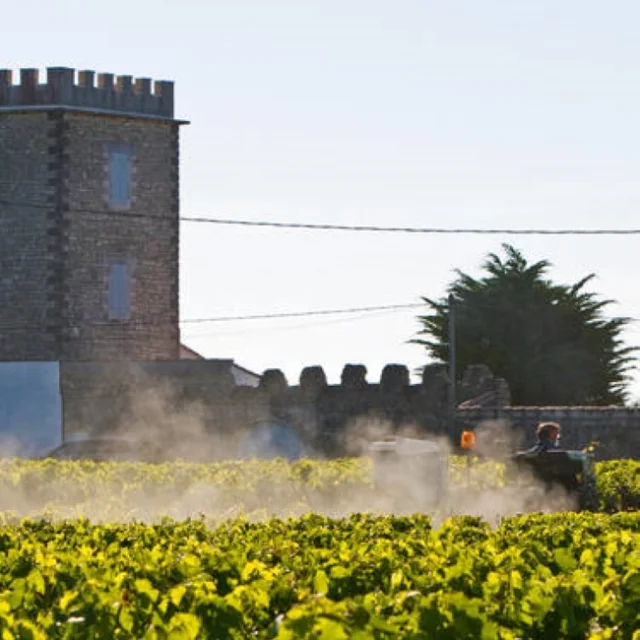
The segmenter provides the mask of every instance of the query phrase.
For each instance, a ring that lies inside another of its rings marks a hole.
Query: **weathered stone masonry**
[[[56,324],[53,276],[55,256],[51,249],[53,235],[56,228],[54,217],[56,190],[50,163],[52,142],[55,136],[55,126],[46,113],[2,113],[0,117],[0,360],[39,360],[56,359],[58,347],[55,329]]]
[[[345,365],[340,385],[329,385],[321,366],[307,367],[301,373],[298,385],[290,386],[281,371],[273,370],[264,371],[259,388],[237,387],[224,361],[203,360],[159,363],[62,364],[61,381],[66,401],[64,405],[65,437],[121,433],[135,436],[140,423],[160,428],[153,438],[171,455],[175,450],[175,437],[188,449],[205,450],[208,442],[211,457],[234,456],[234,445],[257,423],[276,422],[294,428],[318,455],[335,456],[360,454],[369,438],[406,429],[413,435],[444,435],[450,432],[447,422],[447,398],[448,378],[444,367],[436,365],[426,368],[420,384],[410,384],[408,368],[393,363],[384,368],[379,383],[368,383],[363,365]],[[456,442],[462,430],[500,421],[500,436],[507,436],[510,446],[533,444],[538,421],[557,420],[562,426],[564,447],[581,449],[594,441],[601,442],[596,454],[600,459],[640,457],[640,410],[615,407],[508,407],[508,389],[504,380],[492,376],[488,370],[480,378],[476,375],[481,367],[469,367],[457,391],[462,402],[456,413]],[[184,416],[194,416],[206,436],[205,441],[193,440],[193,433],[183,432]]]
[[[115,83],[112,74],[99,74],[96,87],[93,72],[80,72],[77,84],[74,69],[50,68],[46,84],[39,84],[36,70],[21,70],[21,83],[14,86],[10,72],[0,70],[0,360],[58,360],[75,361],[136,360],[140,361],[178,359],[179,277],[179,122],[173,119],[173,83],[159,82],[151,93],[151,80],[120,76]],[[115,207],[108,197],[109,150],[122,147],[132,150],[131,199],[126,207]],[[110,267],[115,260],[131,264],[130,317],[116,320],[109,318],[107,293]]]

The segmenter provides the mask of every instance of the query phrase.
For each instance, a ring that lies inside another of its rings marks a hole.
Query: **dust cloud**
[[[531,477],[521,479],[516,483],[507,482],[502,464],[519,444],[507,426],[499,422],[484,423],[477,428],[473,461],[453,456],[449,440],[443,436],[430,439],[437,447],[437,454],[418,455],[419,442],[408,441],[407,455],[395,460],[371,459],[370,443],[391,438],[425,439],[417,425],[408,424],[397,430],[387,421],[373,418],[355,419],[344,432],[343,449],[359,460],[360,471],[346,478],[337,466],[318,471],[319,467],[301,462],[293,466],[282,460],[239,459],[237,453],[242,432],[222,433],[200,403],[181,403],[169,388],[155,387],[129,398],[128,420],[113,431],[113,438],[128,442],[127,458],[150,462],[144,465],[107,461],[97,467],[77,461],[61,467],[52,463],[29,467],[19,460],[9,441],[0,450],[0,517],[7,521],[20,518],[44,518],[54,521],[82,517],[97,523],[158,522],[167,517],[176,520],[205,518],[213,523],[239,516],[258,521],[269,517],[293,517],[312,512],[340,518],[355,513],[408,515],[418,513],[431,514],[434,525],[453,515],[476,515],[493,524],[505,516],[534,511],[563,511],[576,507],[563,491],[548,492]],[[313,450],[306,452],[310,459],[321,458]]]

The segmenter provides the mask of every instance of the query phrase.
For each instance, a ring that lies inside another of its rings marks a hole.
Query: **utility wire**
[[[298,312],[289,312],[231,316],[223,316],[204,318],[199,318],[179,320],[179,324],[196,324],[275,319],[279,319],[363,313],[386,311],[396,311],[424,306],[424,303],[410,303],[408,304],[386,305],[352,308],[317,310],[313,310]],[[105,320],[80,323],[80,326],[110,326],[128,328],[134,326],[143,326],[148,325],[157,326],[171,324],[167,321],[158,319],[140,320],[132,319],[127,321],[113,321]],[[0,332],[4,330],[15,330],[34,329],[46,325],[32,323],[28,324],[0,323]]]
[[[391,314],[397,313],[397,310],[388,310],[375,313],[367,313],[334,317],[324,319],[298,320],[293,319],[289,322],[273,324],[267,323],[258,327],[254,326],[250,328],[246,325],[234,325],[228,328],[219,327],[215,331],[209,326],[204,332],[184,327],[181,332],[182,337],[189,340],[215,337],[222,338],[252,335],[261,335],[288,332],[295,332],[329,328],[367,320],[383,320]]]
[[[570,228],[559,229],[539,228],[520,229],[508,228],[456,228],[434,227],[405,227],[308,223],[284,222],[191,216],[179,216],[181,222],[237,226],[318,231],[334,231],[419,234],[492,235],[542,235],[591,236],[615,235],[619,236],[640,235],[640,229],[631,228],[627,229],[604,228],[598,229]],[[171,216],[125,211],[111,211],[83,208],[69,210],[68,213],[139,219],[156,219],[167,222],[172,220]],[[24,202],[0,199],[0,203],[9,206],[22,206],[37,209],[51,210],[54,206],[49,204]]]
[[[386,305],[337,309],[315,310],[296,312],[227,316],[223,316],[178,320],[179,324],[197,324],[279,319],[351,314],[355,313],[362,314],[377,312],[390,312],[422,307],[425,303],[410,303],[406,304]],[[133,319],[126,321],[110,321],[106,320],[83,323],[89,326],[110,326],[126,328],[134,326],[173,324],[167,321],[153,320],[137,320]],[[30,323],[19,324],[9,323],[0,323],[0,332],[4,330],[16,330],[35,329],[46,325]],[[631,322],[640,322],[640,318],[632,317],[626,317]],[[639,331],[640,329],[629,325],[626,329],[630,328]],[[191,334],[197,336],[203,334]],[[355,320],[365,319],[362,317]]]
[[[477,228],[410,227],[395,227],[348,225],[259,221],[196,217],[181,217],[180,219],[185,222],[208,223],[224,225],[310,230],[363,232],[396,233],[437,234],[518,235],[640,235],[640,229],[543,229]]]
[[[640,235],[640,229],[483,229],[399,227],[317,224],[241,220],[201,217],[181,216],[180,221],[212,224],[295,229],[409,233],[438,234],[503,234],[538,235]],[[279,313],[187,319],[181,320],[179,324],[192,324],[303,317],[406,309],[419,307],[423,304],[415,304],[390,305],[284,313]],[[69,213],[95,215],[126,218],[155,218],[169,222],[171,217],[127,211],[107,211],[103,209],[83,209],[69,210]],[[51,210],[54,205],[0,198],[0,204],[11,206],[22,206],[36,209]],[[129,324],[161,324],[155,321],[133,321]],[[2,325],[0,329],[24,328],[24,326]],[[106,324],[99,322],[94,324]]]
[[[221,322],[272,319],[319,316],[355,313],[363,313],[379,311],[397,310],[422,307],[425,303],[412,303],[406,304],[375,306],[357,308],[337,309],[321,310],[298,312],[262,314],[238,316],[227,316],[211,318],[185,319],[181,321],[181,324],[193,324],[198,323]]]

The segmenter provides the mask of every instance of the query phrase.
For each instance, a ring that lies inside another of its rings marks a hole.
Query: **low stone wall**
[[[596,443],[596,454],[599,459],[630,458],[640,458],[640,408],[583,406],[543,407],[513,407],[483,408],[479,407],[459,408],[457,412],[457,420],[473,429],[485,421],[503,421],[511,428],[514,440],[525,444],[532,443],[538,423],[544,421],[555,421],[561,424],[561,444],[563,448],[581,449],[592,443]]]

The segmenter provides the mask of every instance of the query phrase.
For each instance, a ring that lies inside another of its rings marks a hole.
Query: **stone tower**
[[[105,74],[83,71],[59,67],[47,69],[47,82],[40,84],[37,69],[21,69],[19,84],[14,84],[11,71],[0,69],[0,361],[86,361],[179,359],[179,126],[184,123],[174,119],[173,82],[156,82],[152,90],[151,80]]]

